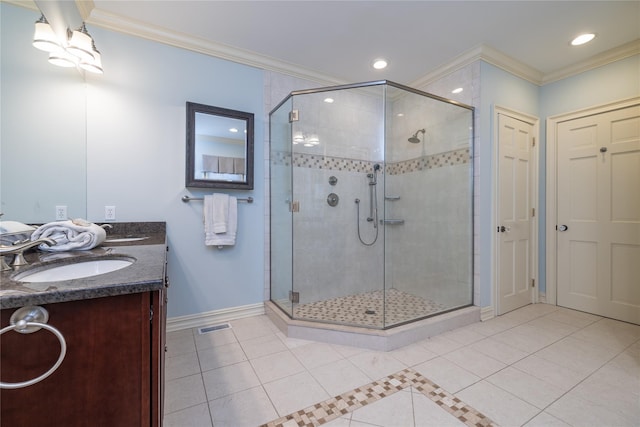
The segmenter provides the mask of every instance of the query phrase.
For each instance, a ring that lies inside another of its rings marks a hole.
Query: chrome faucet
[[[55,240],[48,238],[42,238],[37,240],[18,243],[10,246],[0,245],[0,270],[4,271],[12,269],[4,260],[4,256],[10,255],[14,255],[13,261],[11,262],[11,266],[17,267],[18,266],[28,265],[28,263],[25,259],[23,253],[27,250],[41,244],[45,244],[49,246],[52,246],[56,244]]]

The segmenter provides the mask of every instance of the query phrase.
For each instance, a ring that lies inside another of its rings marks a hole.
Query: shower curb
[[[291,319],[271,301],[266,301],[265,306],[265,313],[284,335],[290,338],[303,339],[341,345],[347,345],[379,351],[390,351],[456,328],[480,321],[481,307],[473,306],[467,307],[425,319],[384,330],[329,324]]]

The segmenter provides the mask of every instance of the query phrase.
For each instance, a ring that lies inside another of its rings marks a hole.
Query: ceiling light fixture
[[[78,65],[78,58],[64,50],[57,52],[51,52],[49,55],[48,62],[54,65],[67,68],[74,67]]]
[[[324,102],[327,103],[333,103],[334,101],[334,99],[330,97],[328,97],[324,99]]]
[[[372,65],[374,69],[379,69],[377,70],[383,69],[387,67],[388,63],[385,59],[381,58],[375,60],[374,61]]]
[[[577,46],[585,44],[591,41],[595,38],[595,34],[591,33],[586,33],[580,35],[576,37],[571,41],[571,45],[573,46]]]
[[[60,52],[64,50],[59,41],[55,33],[43,14],[42,14],[39,20],[35,22],[35,29],[33,42],[33,46],[38,49],[48,52]]]
[[[454,94],[458,94],[462,92],[463,92],[464,89],[461,87],[455,89],[450,92]]]
[[[101,60],[101,56],[100,52],[96,49],[95,44],[92,39],[92,48],[93,60],[87,61],[81,61],[79,65],[84,70],[97,74],[102,74],[103,72]]]
[[[71,32],[68,41],[67,51],[77,57],[82,61],[88,62],[94,60],[93,49],[93,40],[89,34],[84,23],[83,22],[80,28]]]
[[[238,129],[236,128],[230,128],[229,131],[233,133],[237,133],[238,131]]]
[[[66,40],[61,40],[55,33],[43,13],[40,18],[35,24],[33,47],[50,53],[48,60],[53,65],[64,67],[79,67],[89,72],[102,74],[103,72],[100,52],[96,48],[94,40],[89,34],[84,23],[76,30],[72,31],[67,28]]]

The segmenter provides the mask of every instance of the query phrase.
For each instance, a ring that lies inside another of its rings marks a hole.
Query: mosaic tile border
[[[272,153],[271,165],[291,166],[292,162],[294,167],[364,173],[371,171],[372,167],[375,162],[329,156],[319,154],[293,153],[293,163],[291,153],[279,152]],[[385,172],[391,175],[396,175],[448,166],[452,166],[462,164],[468,164],[471,160],[470,148],[464,148],[446,152],[425,156],[404,161],[386,163]]]
[[[405,388],[412,386],[466,425],[475,427],[498,426],[492,420],[460,400],[411,368],[403,370],[363,386],[357,388],[282,417],[262,425],[261,427],[306,427],[319,426],[391,395]]]

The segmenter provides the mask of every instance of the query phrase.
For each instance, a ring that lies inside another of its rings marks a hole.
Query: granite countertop
[[[151,291],[161,289],[165,283],[166,238],[165,223],[155,222],[151,223],[112,223],[113,228],[108,232],[107,241],[100,246],[88,251],[55,252],[31,251],[24,253],[29,265],[2,272],[0,276],[0,309],[12,308],[30,305],[38,305]],[[94,259],[125,259],[134,257],[135,261],[132,265],[119,270],[90,277],[63,281],[34,283],[15,280],[16,277],[27,271],[35,271],[53,265],[73,264],[81,260]],[[133,237],[146,237],[142,240],[109,242],[110,239],[128,239]]]

